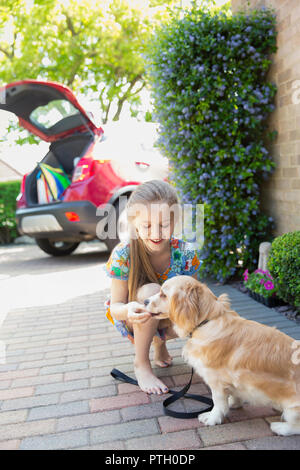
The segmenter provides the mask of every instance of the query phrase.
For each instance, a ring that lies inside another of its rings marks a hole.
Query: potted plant
[[[246,286],[251,297],[269,307],[273,307],[281,303],[276,294],[275,286],[271,275],[269,271],[265,271],[258,269],[253,272],[249,274],[248,270],[247,268],[243,275],[244,281],[244,285]]]

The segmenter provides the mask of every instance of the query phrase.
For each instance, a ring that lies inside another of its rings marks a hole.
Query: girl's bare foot
[[[154,354],[154,358],[155,364],[159,366],[160,367],[169,367],[172,363],[172,358],[169,353],[166,346],[166,341],[162,341],[158,342],[158,341],[154,343],[155,352]]]
[[[134,369],[137,381],[141,389],[145,392],[149,394],[162,394],[168,392],[168,387],[158,378],[153,374],[150,364],[144,364],[142,365],[135,365]]]

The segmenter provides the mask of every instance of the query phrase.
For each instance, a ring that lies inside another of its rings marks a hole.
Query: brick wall
[[[240,10],[247,10],[264,6],[274,8],[277,16],[277,53],[272,55],[272,64],[267,79],[276,84],[278,90],[275,99],[276,110],[271,114],[268,123],[270,130],[276,129],[279,137],[268,147],[278,167],[262,188],[261,206],[264,211],[275,219],[276,226],[275,235],[280,235],[287,232],[300,229],[300,0],[231,0],[233,14]]]

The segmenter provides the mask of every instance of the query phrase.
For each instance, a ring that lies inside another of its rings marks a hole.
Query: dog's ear
[[[194,328],[201,320],[201,297],[203,288],[200,283],[198,284],[191,284],[187,286],[184,290],[179,290],[174,293],[171,298],[170,305],[170,320],[176,324],[180,328],[184,330],[186,329],[188,330]]]
[[[231,303],[228,294],[224,293],[217,298],[217,301],[220,305],[220,309],[224,312],[230,309]]]

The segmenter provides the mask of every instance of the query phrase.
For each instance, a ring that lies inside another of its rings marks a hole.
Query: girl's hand
[[[129,302],[127,305],[128,309],[128,314],[127,318],[133,323],[138,323],[138,324],[146,322],[150,317],[151,319],[151,314],[145,310],[145,309],[144,305],[138,302],[134,301],[133,302]]]

